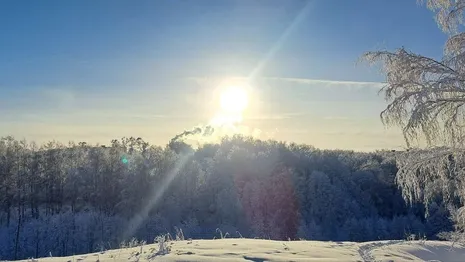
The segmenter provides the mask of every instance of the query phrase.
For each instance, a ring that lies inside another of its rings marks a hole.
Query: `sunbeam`
[[[258,64],[248,76],[249,81],[253,80],[274,56],[277,52],[282,46],[288,38],[294,29],[301,23],[308,13],[311,6],[312,1],[309,0],[304,7],[293,20],[290,24],[284,31],[279,38],[270,49],[265,56]]]
[[[167,174],[164,180],[158,187],[153,188],[149,198],[149,202],[145,205],[139,213],[135,214],[131,220],[129,221],[128,226],[124,234],[122,239],[127,239],[132,236],[146,219],[149,213],[155,206],[161,198],[165,193],[167,189],[179,172],[191,158],[193,155],[193,153],[187,153],[182,155],[181,155],[173,169]]]

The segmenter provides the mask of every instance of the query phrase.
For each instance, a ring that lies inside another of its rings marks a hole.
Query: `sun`
[[[220,96],[220,103],[221,109],[228,113],[232,113],[239,114],[243,112],[247,108],[249,100],[248,95],[245,88],[237,86],[230,86],[223,91]]]
[[[237,125],[242,122],[245,114],[250,102],[250,94],[249,94],[252,90],[248,83],[242,82],[244,81],[232,80],[231,79],[224,82],[218,86],[214,93],[214,99],[218,102],[219,106],[210,122],[211,125],[231,128]]]

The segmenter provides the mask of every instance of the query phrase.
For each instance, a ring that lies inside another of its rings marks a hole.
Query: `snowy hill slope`
[[[452,248],[450,242],[430,241],[382,241],[361,243],[349,242],[296,241],[276,241],[252,239],[223,239],[217,240],[174,241],[168,243],[170,250],[169,254],[163,255],[157,254],[159,248],[158,244],[154,244],[138,247],[105,251],[105,252],[65,257],[31,259],[26,261],[54,262],[63,261],[81,262],[126,261],[359,261],[363,262],[368,261],[449,261],[454,262],[465,261],[465,248],[459,247]]]

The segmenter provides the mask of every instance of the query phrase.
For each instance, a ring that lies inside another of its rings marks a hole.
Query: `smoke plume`
[[[172,138],[170,141],[171,143],[174,142],[184,139],[189,136],[198,135],[206,136],[210,136],[214,133],[214,129],[212,126],[208,125],[204,127],[196,127],[191,130],[186,130]]]

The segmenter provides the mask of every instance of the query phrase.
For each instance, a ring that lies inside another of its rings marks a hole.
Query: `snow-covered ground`
[[[451,242],[429,241],[381,241],[361,243],[347,242],[296,241],[276,241],[252,239],[223,239],[219,240],[207,240],[177,241],[169,242],[170,252],[164,255],[157,254],[159,248],[157,243],[140,247],[111,250],[105,252],[65,257],[30,259],[25,261],[55,262],[60,261],[82,262],[125,261],[358,261],[362,262],[369,261],[448,261],[454,262],[465,261],[465,248],[457,246],[451,247]]]

